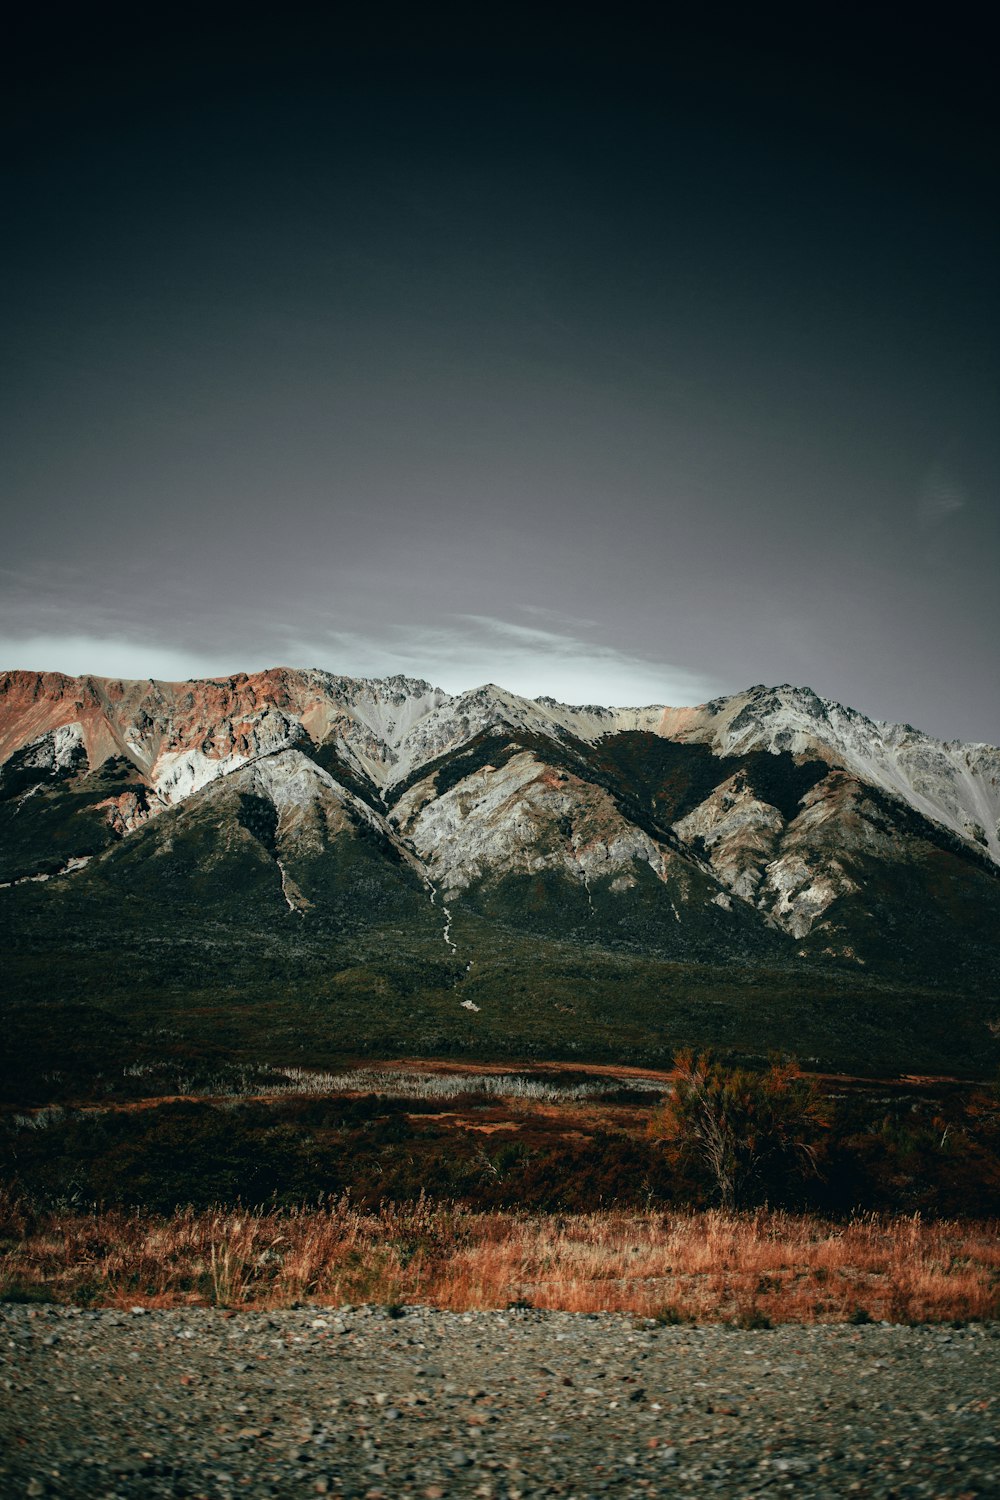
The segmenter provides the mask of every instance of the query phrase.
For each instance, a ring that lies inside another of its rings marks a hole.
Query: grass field
[[[162,1216],[116,1211],[95,1215],[33,1213],[8,1196],[1,1205],[0,1298],[11,1301],[53,1301],[98,1306],[211,1306],[258,1308],[376,1303],[395,1308],[414,1302],[455,1309],[500,1308],[513,1304],[578,1312],[620,1311],[668,1322],[719,1321],[752,1328],[791,1322],[986,1320],[1000,1317],[1000,1223],[863,1216],[844,1223],[766,1210],[744,1215],[611,1211],[581,1216],[479,1212],[424,1201],[367,1212],[342,1202],[287,1214],[214,1210]]]

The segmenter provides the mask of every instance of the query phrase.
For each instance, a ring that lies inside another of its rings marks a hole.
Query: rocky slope
[[[839,854],[906,858],[906,835],[892,833],[892,812],[907,807],[1000,864],[1000,751],[984,745],[944,744],[906,726],[878,724],[804,689],[760,687],[692,709],[605,709],[523,699],[491,685],[456,697],[407,678],[368,681],[280,669],[221,681],[171,684],[9,673],[0,678],[0,753],[12,816],[41,788],[116,765],[127,786],[92,803],[117,837],[222,778],[256,765],[259,793],[280,812],[286,841],[293,825],[316,824],[316,801],[339,795],[401,852],[414,851],[451,897],[483,878],[550,869],[587,887],[591,879],[605,879],[621,894],[634,886],[637,861],[663,879],[678,851],[715,877],[726,895],[752,904],[798,938],[808,933],[836,897],[857,889]],[[711,751],[708,794],[677,817],[650,797],[656,827],[630,816],[622,804],[633,795],[646,804],[648,787],[594,784],[591,749],[637,734]],[[773,789],[756,792],[746,759],[761,751],[798,768],[815,767],[802,794],[786,805]],[[479,757],[442,766],[443,760],[487,740],[495,765]],[[885,817],[875,813],[863,789],[874,788]],[[40,873],[15,865],[9,879]]]
[[[1000,906],[1000,752],[989,746],[944,744],[908,727],[874,722],[802,688],[757,688],[694,708],[604,708],[525,699],[492,685],[456,696],[403,677],[367,682],[320,671],[275,671],[179,685],[10,672],[0,677],[0,899],[31,900],[29,925],[40,933],[78,907],[111,932],[127,903],[139,922],[156,931],[168,907],[187,930],[243,921],[287,947],[289,921],[341,956],[367,933],[366,974],[391,950],[403,968],[425,944],[436,945],[454,984],[529,939],[693,964],[721,963],[741,973],[803,961],[890,977],[949,983],[985,997],[996,973]]]
[[[413,679],[358,680],[318,671],[274,670],[249,676],[181,684],[118,681],[15,672],[0,673],[0,764],[30,745],[35,756],[65,759],[81,744],[92,768],[118,753],[129,760],[163,800],[178,801],[245,761],[303,741],[336,747],[353,768],[381,790],[393,788],[427,763],[486,732],[511,731],[591,743],[621,732],[645,731],[680,744],[706,744],[718,756],[731,757],[762,749],[820,758],[899,798],[929,818],[980,844],[1000,863],[1000,750],[992,746],[939,741],[908,726],[875,721],[802,688],[761,686],[693,708],[611,708],[566,706],[549,699],[528,700],[490,684],[455,697]]]

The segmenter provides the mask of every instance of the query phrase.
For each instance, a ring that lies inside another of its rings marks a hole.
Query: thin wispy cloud
[[[455,615],[438,624],[415,627],[392,623],[369,632],[333,628],[305,639],[251,641],[241,648],[226,646],[198,649],[120,635],[38,634],[24,636],[0,635],[0,667],[78,675],[181,681],[197,677],[216,677],[278,665],[316,667],[349,676],[382,677],[398,674],[426,679],[454,694],[490,682],[527,696],[549,695],[565,702],[625,705],[698,703],[727,690],[720,680],[586,639],[583,635],[484,615]]]
[[[590,617],[583,617],[545,606],[530,604],[520,604],[520,613],[535,619],[546,621],[551,627],[575,627],[579,629],[588,630],[600,628],[600,622]]]
[[[449,692],[458,692],[490,681],[527,696],[548,695],[567,702],[624,705],[657,703],[688,704],[703,701],[726,689],[717,679],[589,640],[579,633],[524,624],[487,615],[464,614],[437,625],[414,628],[393,625],[375,635],[333,629],[321,640],[301,644],[302,651],[338,661],[337,670],[364,676],[383,676],[396,672],[429,679]]]

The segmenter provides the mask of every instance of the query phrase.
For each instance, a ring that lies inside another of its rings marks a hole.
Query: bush
[[[761,1074],[740,1068],[728,1068],[707,1054],[682,1053],[676,1058],[668,1097],[650,1121],[650,1135],[674,1142],[682,1156],[694,1158],[709,1174],[723,1208],[733,1210],[783,1189],[788,1179],[816,1174],[820,1142],[828,1123],[815,1085],[790,1061],[774,1062]]]

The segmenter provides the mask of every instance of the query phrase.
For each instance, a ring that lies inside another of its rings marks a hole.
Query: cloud
[[[23,636],[0,636],[0,669],[61,672],[72,676],[89,675],[129,679],[155,678],[164,681],[183,681],[188,679],[224,675],[247,668],[245,661],[234,660],[232,654],[218,656],[189,651],[184,648],[112,636],[75,635],[54,633]]]
[[[62,672],[67,674],[174,681],[223,676],[280,665],[321,668],[348,676],[381,677],[397,674],[426,679],[454,694],[490,681],[529,697],[548,695],[569,703],[600,703],[608,705],[685,704],[701,702],[728,689],[716,679],[584,638],[581,634],[482,615],[448,616],[443,622],[414,627],[389,622],[366,632],[333,628],[305,638],[268,636],[235,647],[231,644],[195,648],[117,635],[38,633],[24,636],[0,635],[0,668]]]
[[[569,703],[602,703],[607,705],[684,704],[701,702],[726,690],[724,685],[709,676],[592,641],[571,632],[526,625],[485,615],[458,615],[444,623],[412,628],[392,624],[372,634],[332,629],[319,640],[299,643],[298,657],[329,669],[358,676],[385,676],[394,673],[427,678],[453,694],[491,681],[526,696],[548,695]]]

